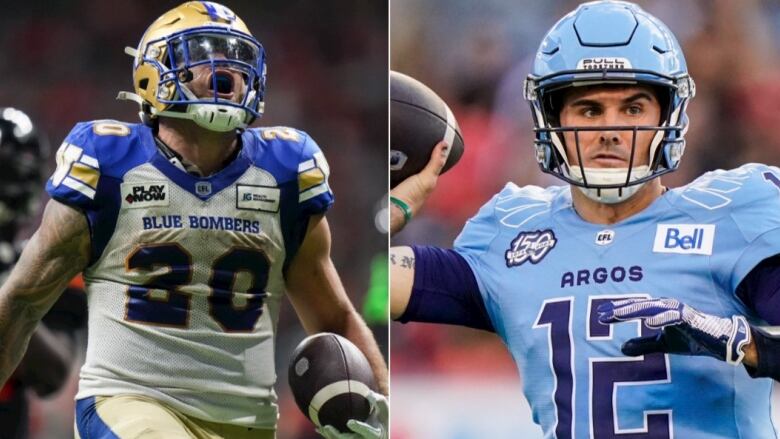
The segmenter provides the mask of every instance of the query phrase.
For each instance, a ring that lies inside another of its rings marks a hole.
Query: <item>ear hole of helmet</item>
[[[654,92],[655,90],[655,95],[659,103],[661,111],[659,124],[663,124],[668,121],[670,124],[674,122],[668,120],[671,114],[672,109],[671,104],[675,91],[670,87],[653,86]]]

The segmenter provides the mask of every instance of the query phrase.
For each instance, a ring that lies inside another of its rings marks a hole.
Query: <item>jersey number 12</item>
[[[670,382],[666,354],[650,354],[639,358],[619,357],[589,358],[590,437],[602,439],[669,439],[671,435],[671,410],[644,411],[644,428],[620,429],[617,417],[616,397],[615,393],[621,385],[654,384]],[[574,296],[547,300],[543,303],[533,328],[547,329],[550,349],[550,363],[555,381],[553,398],[556,412],[555,438],[560,439],[574,438],[575,396],[574,349],[572,330],[572,315],[574,308]],[[613,339],[611,326],[598,323],[596,309],[605,301],[638,296],[609,297],[601,296],[589,297],[586,339],[590,343],[609,342]],[[651,331],[642,324],[641,336],[651,335]]]

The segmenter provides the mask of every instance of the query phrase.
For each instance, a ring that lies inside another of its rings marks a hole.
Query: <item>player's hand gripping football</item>
[[[661,329],[660,333],[652,336],[633,338],[624,343],[621,350],[627,356],[638,356],[649,353],[659,352],[689,355],[704,355],[711,356],[734,365],[740,364],[745,356],[744,349],[751,341],[750,326],[744,317],[735,315],[730,318],[723,318],[703,313],[675,299],[665,298],[653,298],[649,299],[629,299],[606,302],[597,309],[599,321],[604,324],[639,320],[651,329]]]
[[[406,204],[408,211],[405,215],[404,209],[393,201],[391,208],[391,218],[390,227],[391,235],[400,231],[411,217],[419,211],[436,186],[438,177],[446,163],[450,146],[443,141],[437,144],[432,151],[430,160],[424,169],[417,174],[411,176],[400,183],[390,191],[390,196]]]
[[[374,392],[368,394],[367,398],[371,405],[371,412],[365,423],[354,419],[347,422],[347,426],[353,433],[343,433],[331,425],[323,426],[317,429],[318,433],[327,439],[388,439],[389,412],[387,398],[381,394]]]

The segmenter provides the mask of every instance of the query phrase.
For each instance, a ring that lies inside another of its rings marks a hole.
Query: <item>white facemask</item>
[[[246,124],[247,112],[240,108],[227,105],[209,104],[189,104],[187,111],[190,119],[200,126],[212,131],[223,132],[227,132],[232,131],[238,128],[246,128]]]
[[[164,111],[158,112],[159,115],[177,118],[193,120],[197,125],[209,130],[220,132],[227,132],[232,131],[238,128],[246,128],[249,114],[243,109],[229,105],[209,104],[189,104],[184,113],[169,111]],[[181,90],[188,99],[193,100],[198,98],[185,86],[181,86]]]

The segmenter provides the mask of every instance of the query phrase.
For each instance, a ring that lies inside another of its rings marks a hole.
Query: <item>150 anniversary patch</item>
[[[530,260],[531,263],[537,264],[553,249],[557,242],[553,231],[549,229],[542,231],[524,232],[520,232],[517,236],[511,243],[509,249],[505,252],[506,263],[507,267],[516,267]]]

